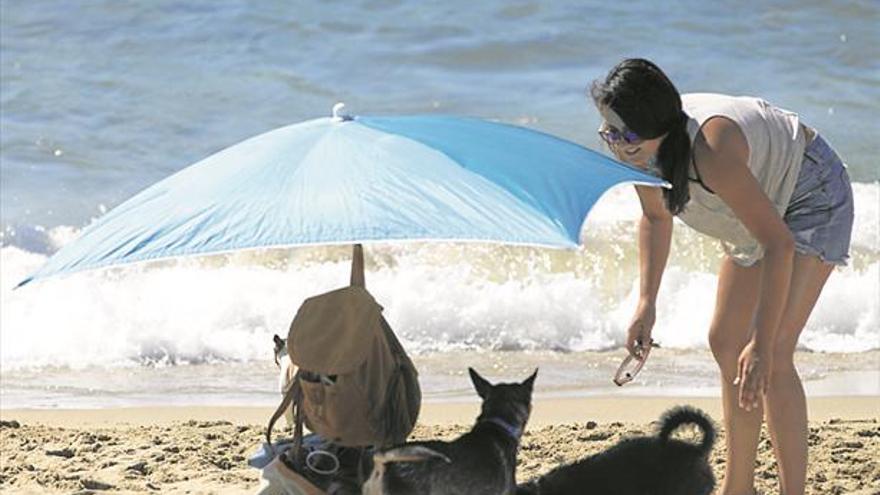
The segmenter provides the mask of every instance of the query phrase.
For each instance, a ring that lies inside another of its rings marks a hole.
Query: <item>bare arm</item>
[[[732,122],[723,118],[715,118],[706,123],[695,145],[695,157],[702,178],[732,210],[743,224],[764,248],[765,252],[758,307],[756,315],[756,332],[754,340],[761,351],[771,351],[774,335],[781,318],[788,292],[793,261],[794,245],[792,234],[748,168],[748,146],[740,129]]]
[[[636,186],[637,192],[642,206],[643,214],[639,224],[639,242],[640,294],[638,306],[628,329],[626,345],[627,349],[633,356],[640,357],[641,348],[650,343],[652,330],[656,316],[656,300],[663,273],[669,254],[673,222],[672,216],[665,207],[661,190],[654,188]]]
[[[703,180],[727,204],[742,223],[764,248],[765,252],[755,320],[754,334],[740,361],[739,379],[743,380],[750,374],[751,360],[760,360],[766,368],[772,359],[774,338],[781,319],[788,293],[793,263],[794,245],[792,234],[748,168],[748,145],[739,127],[730,120],[716,117],[708,121],[695,142],[695,160]],[[757,395],[764,386],[769,375],[769,369],[763,369],[756,378],[757,383],[745,383],[741,391],[741,403],[751,404],[757,400]],[[757,353],[744,361],[746,351]]]
[[[665,268],[670,248],[673,223],[673,218],[664,205],[661,189],[636,186],[643,212],[639,227],[640,297],[640,304],[655,304],[663,272]]]

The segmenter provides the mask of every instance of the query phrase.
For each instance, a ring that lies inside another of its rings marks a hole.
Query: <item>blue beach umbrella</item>
[[[664,181],[569,141],[529,129],[477,119],[446,116],[353,117],[338,115],[339,103],[332,117],[316,119],[275,129],[242,142],[202,160],[143,190],[84,229],[80,237],[56,252],[45,265],[18,285],[53,275],[127,263],[251,249],[393,240],[475,241],[563,248],[576,248],[586,214],[606,190],[622,182],[662,187]]]

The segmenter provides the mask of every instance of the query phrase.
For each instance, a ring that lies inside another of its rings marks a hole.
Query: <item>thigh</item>
[[[710,340],[714,351],[721,350],[738,353],[750,338],[753,327],[753,322],[760,286],[762,265],[760,261],[749,267],[740,266],[729,257],[725,257],[720,268],[716,298],[716,304],[710,331]]]
[[[798,339],[815,305],[828,278],[833,270],[834,265],[823,261],[817,256],[801,254],[796,254],[793,266],[789,292],[786,304],[775,339],[774,352],[777,358],[791,358],[795,350]]]

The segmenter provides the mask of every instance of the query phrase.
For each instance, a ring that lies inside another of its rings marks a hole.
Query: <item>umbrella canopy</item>
[[[389,240],[436,240],[479,241],[567,248],[578,246],[580,230],[588,211],[607,189],[624,182],[662,187],[664,181],[569,141],[521,127],[475,119],[444,116],[343,117],[335,115],[282,127],[243,141],[194,164],[138,193],[84,229],[80,237],[59,250],[47,263],[18,286],[46,276],[126,263],[246,249]]]

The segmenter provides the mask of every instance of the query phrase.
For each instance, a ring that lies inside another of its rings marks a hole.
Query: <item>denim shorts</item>
[[[818,133],[804,151],[804,157],[796,185],[783,219],[793,234],[797,253],[818,256],[822,261],[844,267],[848,258],[853,225],[854,211],[853,193],[846,167],[837,154]]]

